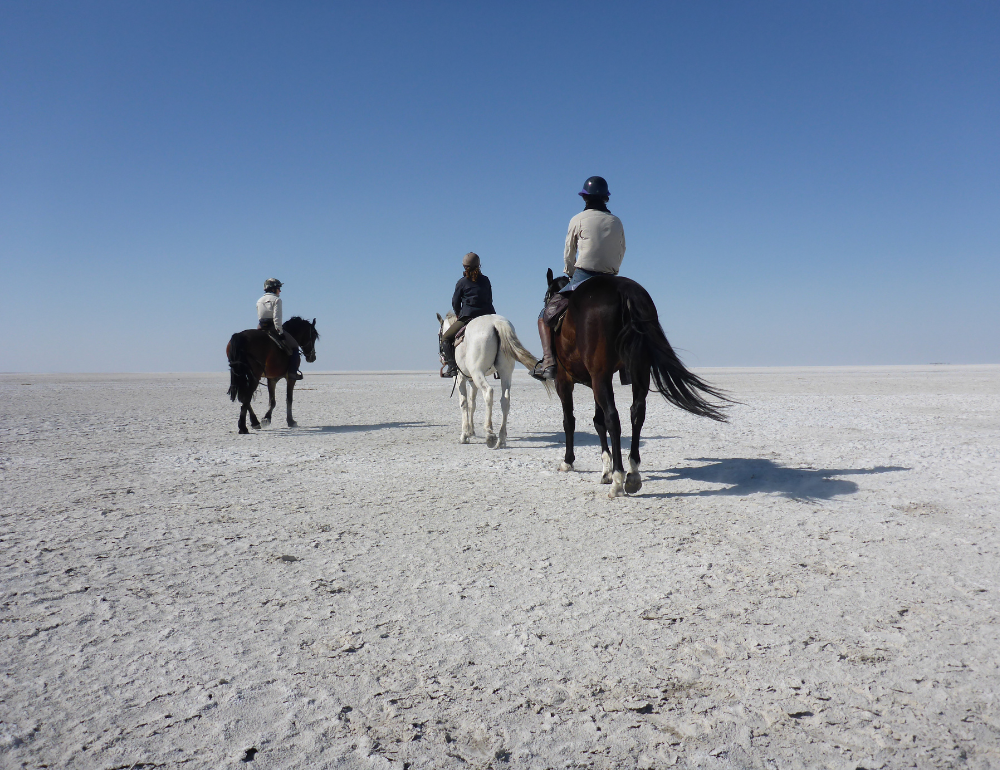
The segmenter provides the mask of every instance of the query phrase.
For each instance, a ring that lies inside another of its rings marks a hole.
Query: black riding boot
[[[555,361],[552,352],[552,330],[541,316],[538,321],[538,327],[539,335],[542,347],[543,356],[542,360],[537,363],[531,372],[531,376],[540,381],[555,380],[556,368]]]
[[[295,380],[300,380],[304,378],[304,376],[299,370],[301,362],[301,358],[298,348],[294,352],[289,355],[288,370],[288,377]]]
[[[543,357],[531,372],[531,376],[540,381],[554,380],[556,375],[556,364],[552,349],[552,327],[568,306],[569,298],[566,294],[558,293],[552,296],[540,315],[538,321],[538,330],[543,352]]]
[[[440,346],[441,360],[443,365],[440,371],[440,376],[444,378],[453,378],[457,376],[459,372],[456,360],[454,339],[448,338],[442,338]]]

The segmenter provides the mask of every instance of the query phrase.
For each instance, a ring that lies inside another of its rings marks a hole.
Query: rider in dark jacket
[[[457,282],[452,300],[452,307],[457,319],[443,334],[441,340],[441,353],[446,369],[442,371],[441,376],[449,378],[457,376],[458,370],[455,355],[454,339],[457,333],[474,318],[484,315],[495,314],[496,311],[492,303],[492,289],[489,279],[480,272],[480,257],[476,254],[470,251],[463,259],[463,277]]]

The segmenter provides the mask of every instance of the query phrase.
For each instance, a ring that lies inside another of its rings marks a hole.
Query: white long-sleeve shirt
[[[564,262],[566,275],[572,276],[577,267],[591,272],[617,274],[623,259],[626,248],[623,225],[617,217],[607,212],[594,209],[587,209],[573,217],[570,222],[565,244]]]
[[[282,299],[275,294],[271,293],[267,293],[257,301],[258,320],[272,319],[277,333],[282,335]]]

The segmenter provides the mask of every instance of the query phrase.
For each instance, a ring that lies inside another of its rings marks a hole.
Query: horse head
[[[453,312],[449,312],[443,317],[438,313],[436,316],[439,323],[439,340],[445,332],[450,328],[450,326],[458,319]]]
[[[319,334],[316,329],[316,319],[314,318],[311,323],[307,322],[306,330],[307,328],[308,348],[303,344],[303,352],[308,363],[314,363],[316,359],[315,343],[319,338]]]
[[[310,322],[297,316],[291,318],[284,324],[300,346],[307,362],[314,363],[316,359],[315,345],[320,336],[316,329],[316,320],[315,318]]]
[[[566,286],[570,282],[570,278],[562,274],[558,278],[554,277],[553,271],[550,267],[546,272],[547,286],[547,290],[544,299],[544,304],[547,304],[552,296]]]

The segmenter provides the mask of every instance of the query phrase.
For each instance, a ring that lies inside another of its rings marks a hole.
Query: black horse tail
[[[627,279],[619,282],[619,292],[622,303],[623,325],[617,340],[617,351],[634,379],[633,366],[642,366],[644,361],[649,361],[653,389],[661,394],[669,403],[694,414],[725,422],[724,404],[714,404],[705,399],[706,395],[728,403],[732,401],[725,394],[686,369],[671,346],[658,319],[658,314],[649,293],[636,282]]]
[[[238,400],[241,404],[246,403],[253,397],[258,383],[254,379],[247,355],[244,339],[242,333],[234,333],[230,339],[229,348],[230,384],[227,392],[233,402]]]

